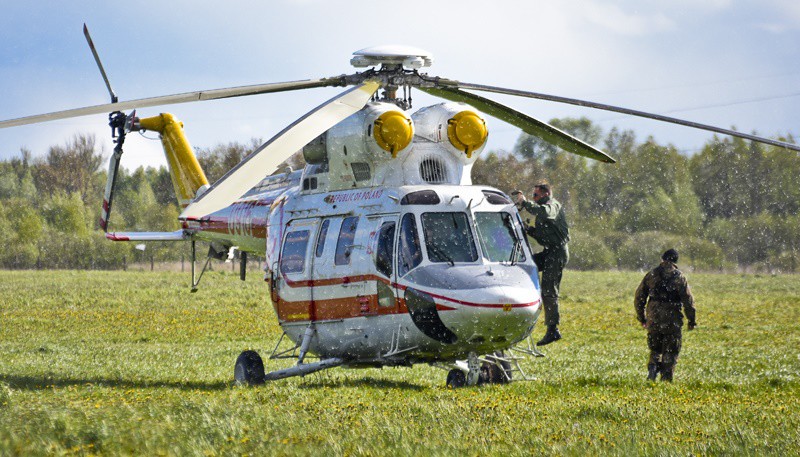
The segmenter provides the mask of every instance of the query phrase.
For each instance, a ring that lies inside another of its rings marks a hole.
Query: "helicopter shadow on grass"
[[[422,391],[427,389],[427,387],[403,381],[362,377],[357,379],[334,377],[336,378],[329,377],[305,381],[297,387],[303,389],[340,388],[364,388],[387,389],[398,389],[418,391]]]
[[[163,388],[176,389],[188,391],[196,390],[205,391],[218,391],[230,388],[234,384],[230,382],[193,382],[171,381],[152,381],[142,380],[138,381],[119,379],[87,378],[83,379],[59,377],[47,375],[39,376],[20,376],[0,374],[0,382],[7,384],[14,389],[34,391],[75,386],[85,386],[131,389]]]

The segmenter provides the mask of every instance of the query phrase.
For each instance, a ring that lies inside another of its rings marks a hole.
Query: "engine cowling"
[[[488,138],[488,130],[484,117],[468,105],[461,103],[447,102],[423,108],[411,115],[416,129],[416,135],[434,143],[439,143],[459,161],[466,165],[474,162],[482,151]]]
[[[406,113],[394,104],[384,103],[370,103],[365,108],[344,120],[326,132],[324,142],[329,167],[330,189],[359,187],[371,185],[378,165],[402,156],[410,150],[415,131],[414,122]],[[318,152],[314,160],[319,162]],[[319,150],[320,145],[313,146],[313,141],[312,146]]]

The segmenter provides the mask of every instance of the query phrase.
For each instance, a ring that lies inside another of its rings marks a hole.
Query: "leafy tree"
[[[473,166],[472,173],[472,180],[475,185],[482,185],[493,186],[507,193],[509,193],[516,189],[524,189],[532,187],[536,170],[529,162],[520,160],[513,155],[490,152],[487,156],[479,158]]]
[[[87,209],[80,197],[77,193],[67,195],[63,193],[59,193],[48,199],[44,203],[41,207],[41,212],[48,226],[61,234],[68,233],[72,233],[82,237],[87,236],[89,232]]]
[[[36,188],[51,196],[60,191],[64,191],[68,193],[78,193],[85,202],[94,191],[94,177],[103,162],[102,154],[96,151],[95,137],[91,135],[77,135],[63,146],[51,146],[44,162],[37,165],[34,177]]]
[[[253,138],[249,145],[242,144],[238,142],[233,142],[226,144],[221,144],[208,148],[197,149],[196,154],[201,167],[210,183],[214,183],[226,173],[242,161],[246,157],[257,149],[263,142],[262,140]]]
[[[570,254],[569,267],[574,269],[583,270],[600,270],[614,268],[616,267],[616,258],[613,252],[604,242],[602,238],[580,230],[572,229],[570,232],[570,242],[569,246]]]

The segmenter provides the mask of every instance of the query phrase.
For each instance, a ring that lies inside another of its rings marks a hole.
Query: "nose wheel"
[[[501,350],[493,354],[487,355],[485,359],[479,359],[476,353],[470,353],[466,361],[456,361],[456,368],[451,369],[448,373],[446,380],[447,387],[452,388],[456,388],[486,384],[504,384],[512,381],[512,368],[510,363]]]
[[[468,386],[474,386],[478,384],[481,378],[481,363],[476,352],[469,352],[466,362],[458,361],[456,363],[457,368],[452,369],[448,374],[446,381],[446,386],[453,388]]]

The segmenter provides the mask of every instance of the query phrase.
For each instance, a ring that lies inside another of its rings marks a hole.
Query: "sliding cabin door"
[[[371,310],[373,314],[392,314],[398,311],[396,284],[395,254],[396,250],[397,226],[398,217],[394,215],[377,218],[371,222],[375,223],[370,241],[370,252],[375,270],[374,280],[370,282],[371,294],[374,298],[372,303],[373,309]]]

